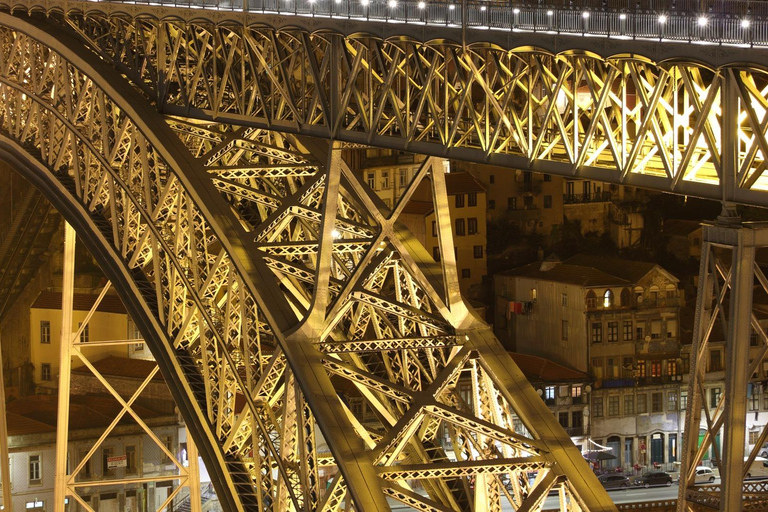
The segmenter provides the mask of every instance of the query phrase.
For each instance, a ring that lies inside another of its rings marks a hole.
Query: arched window
[[[621,307],[631,307],[631,294],[628,288],[624,288],[621,292],[620,298],[621,304],[620,302]]]
[[[609,308],[613,306],[613,292],[609,289],[608,289],[604,292],[603,299],[603,307],[605,308]]]
[[[592,309],[596,308],[596,295],[593,290],[589,290],[586,295],[586,304],[588,309]]]

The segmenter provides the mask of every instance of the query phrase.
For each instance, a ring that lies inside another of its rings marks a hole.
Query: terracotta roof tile
[[[541,262],[535,262],[524,266],[499,273],[501,275],[518,276],[547,281],[569,283],[587,287],[600,286],[621,286],[630,285],[629,281],[603,272],[594,268],[564,263],[557,264],[549,270],[540,270]]]
[[[634,284],[658,265],[652,262],[635,261],[618,258],[608,258],[583,254],[579,254],[565,261],[568,264],[593,268],[628,281]]]
[[[31,306],[31,308],[60,310],[62,307],[62,292],[43,291],[38,296]],[[107,313],[127,314],[125,308],[119,297],[115,295],[106,295],[102,300],[98,307],[97,311]],[[83,294],[75,293],[73,297],[73,309],[79,311],[89,311],[92,307],[99,295],[91,294]]]
[[[485,192],[485,187],[473,176],[467,172],[453,172],[445,175],[446,186],[448,195],[456,195],[460,194]]]
[[[7,424],[7,431],[9,436],[20,435],[39,434],[49,432],[55,432],[56,428],[55,427],[15,413],[8,412],[6,416]]]
[[[115,356],[108,356],[91,364],[103,375],[108,376],[130,378],[141,380],[145,379],[156,366],[156,362],[149,360],[137,359]],[[88,374],[92,373],[85,365],[72,369],[72,373]],[[162,377],[159,372],[153,379],[155,381],[159,380],[162,381]]]

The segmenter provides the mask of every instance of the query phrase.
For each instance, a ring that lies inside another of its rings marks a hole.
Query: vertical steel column
[[[2,499],[3,511],[12,512],[12,502],[10,476],[10,468],[8,446],[8,438],[6,408],[4,380],[4,376],[2,362],[2,347],[0,338],[0,472],[2,475]]]
[[[748,229],[729,228],[738,238],[737,244],[733,249],[733,257],[731,269],[731,284],[726,346],[724,430],[723,453],[723,466],[720,471],[722,492],[720,506],[722,512],[739,510],[741,506],[745,440],[747,401],[747,373],[749,366],[749,354],[750,324],[754,281],[755,231]]]
[[[60,361],[59,372],[55,471],[54,496],[54,512],[61,512],[65,510],[65,500],[67,493],[67,461],[70,385],[71,355],[71,345],[73,317],[74,270],[76,237],[74,229],[69,223],[65,223],[63,274],[62,280],[62,319],[60,343]]]
[[[188,472],[187,483],[189,487],[190,505],[190,512],[201,512],[202,508],[202,499],[200,485],[200,470],[198,460],[198,453],[197,448],[192,437],[188,433],[187,440]]]

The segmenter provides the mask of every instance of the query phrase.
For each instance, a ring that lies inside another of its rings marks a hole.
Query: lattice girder
[[[270,129],[527,169],[635,185],[661,190],[768,206],[768,199],[763,198],[768,178],[763,176],[765,155],[768,150],[768,75],[752,66],[713,69],[693,62],[654,63],[636,54],[603,59],[587,52],[567,52],[557,55],[529,48],[506,50],[490,45],[473,44],[465,51],[450,42],[420,42],[405,38],[347,37],[327,32],[312,34],[299,29],[277,30],[261,26],[236,26],[73,13],[67,20],[92,43],[93,48],[133,78],[167,112],[210,121],[218,116]],[[722,118],[738,119],[739,165],[734,188],[720,170],[724,156]],[[727,105],[721,92],[727,80],[733,80],[739,92],[739,101]]]

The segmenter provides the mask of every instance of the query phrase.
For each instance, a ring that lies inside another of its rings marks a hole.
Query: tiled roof
[[[556,265],[549,270],[540,270],[541,262],[535,262],[524,266],[499,273],[501,275],[518,276],[547,281],[569,283],[587,287],[598,286],[622,286],[632,284],[628,281],[606,273],[591,267],[587,267],[565,263],[561,263]]]
[[[623,279],[632,283],[636,283],[649,272],[654,269],[657,265],[652,262],[632,261],[619,258],[610,258],[581,254],[566,260],[568,264],[594,268],[606,273]]]
[[[49,432],[55,432],[56,428],[55,427],[15,413],[8,412],[6,416],[7,424],[7,429],[8,435],[20,435],[39,434]]]
[[[701,223],[697,221],[678,219],[667,219],[663,225],[663,234],[669,236],[686,236],[701,228]]]
[[[509,352],[510,355],[521,370],[529,380],[534,381],[556,382],[561,381],[588,381],[588,376],[584,373],[571,369],[541,357],[525,354]]]
[[[485,187],[468,172],[454,172],[445,174],[445,178],[448,195],[456,195],[460,194],[485,192]]]
[[[155,361],[115,356],[108,356],[100,360],[91,363],[98,372],[105,376],[131,378],[141,380],[145,379],[157,364]],[[91,374],[90,370],[84,365],[76,368],[72,369],[72,373]],[[153,381],[162,381],[162,377],[159,372],[153,379]]]
[[[38,296],[31,306],[31,308],[60,310],[62,307],[62,292],[43,291]],[[106,295],[102,300],[98,307],[97,311],[107,313],[126,314],[126,310],[119,297],[115,295]],[[89,311],[92,307],[99,295],[91,294],[81,294],[75,293],[73,297],[73,309],[79,311]]]
[[[402,213],[406,214],[427,215],[433,211],[434,207],[432,201],[422,201],[410,200],[405,206]]]
[[[69,423],[70,429],[82,429],[108,426],[119,413],[121,406],[112,395],[92,395],[70,395],[70,414]],[[7,404],[8,413],[12,413],[45,425],[55,427],[57,423],[57,415],[58,399],[57,395],[34,395],[17,399]],[[160,416],[161,414],[134,403],[131,408],[144,420]],[[119,423],[121,425],[129,425],[135,423],[131,415],[125,414]]]

